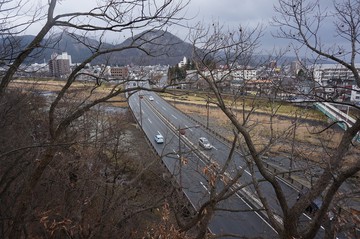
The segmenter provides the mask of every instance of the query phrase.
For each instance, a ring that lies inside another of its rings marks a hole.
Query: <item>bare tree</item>
[[[65,29],[79,33],[95,32],[101,37],[106,32],[120,32],[129,31],[131,32],[148,29],[160,29],[167,25],[175,23],[182,18],[180,11],[187,5],[181,1],[176,3],[171,0],[166,1],[160,5],[153,1],[147,3],[135,0],[125,2],[109,1],[106,0],[99,2],[99,5],[88,12],[73,12],[62,14],[56,14],[56,6],[58,1],[54,0],[49,2],[47,10],[34,20],[35,21],[46,19],[41,29],[32,42],[22,51],[16,56],[9,66],[9,69],[2,78],[0,86],[1,95],[11,80],[14,74],[19,68],[20,64],[37,48],[41,48],[42,41],[47,34],[52,30],[56,30],[55,28]],[[103,54],[123,50],[123,49],[108,49],[103,52],[96,52],[89,61]],[[20,4],[16,6],[10,5],[11,10],[15,12],[12,18],[19,16],[15,13],[22,5]],[[21,24],[27,26],[35,22],[32,21]],[[140,46],[130,46],[130,48],[140,48]],[[16,25],[9,30],[16,29]],[[2,4],[6,7],[7,1]],[[36,9],[36,16],[39,10]],[[92,50],[95,52],[96,48]],[[100,43],[102,44],[101,38]]]
[[[299,47],[304,46],[321,59],[325,59],[330,60],[343,66],[351,72],[351,76],[358,87],[360,86],[359,69],[355,66],[358,59],[359,49],[360,22],[359,13],[360,2],[347,0],[343,1],[333,1],[333,8],[324,6],[320,1],[281,1],[275,9],[279,14],[274,19],[274,24],[280,28],[276,36],[292,40],[294,48],[298,53]],[[359,131],[360,119],[359,114],[359,110],[355,110],[356,121],[353,125],[345,131],[335,151],[328,154],[327,159],[328,165],[323,173],[307,195],[311,201],[316,197],[322,194],[324,198],[324,205],[316,215],[311,226],[304,235],[310,237],[314,236],[327,210],[336,192],[344,181],[359,171],[360,160],[348,161],[350,152],[358,148],[357,143],[352,144],[353,139]],[[327,43],[322,30],[323,26],[334,31],[333,39],[337,41],[337,44],[333,44]],[[329,230],[331,235],[334,232]],[[295,205],[294,209],[299,209]]]
[[[222,92],[223,86],[228,81],[232,80],[232,76],[239,65],[251,65],[251,57],[257,50],[261,29],[249,30],[241,27],[233,31],[225,31],[223,27],[213,24],[211,31],[202,29],[194,34],[193,44],[200,48],[194,48],[197,59],[195,59],[197,71],[200,79],[206,83],[210,90],[207,94],[208,100],[219,107],[229,120],[239,138],[237,146],[241,152],[250,172],[252,172],[252,185],[261,204],[260,208],[266,216],[281,238],[314,238],[323,224],[328,221],[329,212],[333,212],[335,198],[342,193],[339,189],[344,182],[358,172],[360,168],[360,160],[355,156],[358,151],[358,143],[353,144],[353,140],[360,128],[360,119],[358,118],[353,126],[347,129],[343,134],[335,149],[323,149],[323,162],[321,175],[315,180],[306,192],[297,200],[284,189],[277,173],[268,170],[267,165],[263,158],[269,151],[277,145],[293,141],[299,126],[299,120],[305,117],[301,111],[297,112],[292,125],[279,132],[276,125],[282,104],[274,101],[272,97],[254,97],[250,100],[240,101],[245,98],[238,92],[230,96]],[[353,29],[348,31],[339,31],[350,41],[351,49],[348,55],[351,62],[346,63],[344,58],[338,58],[334,52],[325,53],[323,44],[321,45],[315,30],[319,30],[319,22],[314,23],[305,13],[312,13],[316,4],[302,5],[307,1],[280,1],[279,11],[283,14],[283,20],[278,22],[285,36],[298,41],[320,55],[336,61],[353,72],[355,82],[359,82],[358,72],[355,66],[355,57],[358,51],[358,42],[357,37],[359,27],[357,11],[349,1],[336,5],[337,15],[342,22],[350,24],[346,27],[342,26],[341,29]],[[269,109],[268,120],[266,121],[268,134],[266,141],[259,141],[259,135],[253,133],[255,128],[263,126],[257,122],[255,114],[261,104],[266,104]],[[302,221],[303,213],[310,203],[322,196],[322,205],[312,216],[312,220]],[[272,186],[273,194],[265,193],[261,180],[254,176],[256,171],[260,172],[263,178]],[[330,237],[341,227],[333,224],[331,229],[329,228],[321,232],[325,238]],[[294,155],[295,146],[294,142],[290,147],[289,154]],[[319,11],[314,19],[319,21],[323,18]],[[273,84],[272,87],[282,91],[281,85]],[[294,168],[283,170],[291,174]],[[285,25],[291,29],[289,33],[285,31]],[[311,26],[317,27],[314,31]],[[355,222],[349,219],[350,224]],[[242,108],[235,107],[240,104]],[[340,55],[345,55],[343,50]],[[223,169],[223,164],[218,166]],[[293,195],[298,193],[294,190]],[[306,158],[304,152],[302,157]]]
[[[9,47],[1,50],[6,53],[3,60],[8,66],[2,76],[0,86],[0,99],[4,112],[17,114],[17,111],[7,109],[6,103],[13,92],[8,87],[21,65],[35,50],[50,47],[56,43],[43,41],[50,33],[65,30],[71,34],[73,38],[90,49],[92,54],[88,57],[73,70],[51,102],[49,107],[39,108],[48,112],[48,119],[43,122],[33,121],[38,124],[32,127],[38,135],[28,133],[29,137],[35,137],[37,141],[28,140],[1,151],[2,165],[6,165],[7,159],[20,158],[3,169],[1,180],[1,195],[12,192],[13,200],[8,196],[7,217],[2,220],[2,236],[7,237],[20,237],[32,234],[33,227],[29,227],[29,218],[34,215],[33,207],[34,197],[39,187],[39,183],[44,177],[51,176],[51,165],[57,168],[64,167],[53,162],[55,158],[59,160],[68,153],[71,147],[78,144],[79,137],[77,133],[79,129],[78,123],[89,110],[95,106],[120,96],[124,93],[145,88],[141,86],[126,88],[129,79],[113,84],[104,92],[100,87],[106,80],[103,74],[90,75],[81,71],[86,65],[101,56],[108,56],[113,52],[118,52],[127,49],[139,49],[150,55],[156,54],[148,50],[144,46],[153,42],[161,36],[149,34],[155,30],[165,30],[168,25],[175,24],[182,19],[181,10],[187,5],[187,1],[176,1],[170,0],[164,1],[160,4],[156,1],[143,1],[139,0],[125,1],[98,1],[98,6],[87,12],[72,12],[57,14],[57,5],[60,1],[52,0],[45,5],[34,8],[32,19],[18,24],[14,19],[22,19],[17,13],[22,11],[24,3],[32,3],[23,1],[16,5],[14,1],[3,1],[1,6],[2,16],[2,31],[10,43],[5,45]],[[38,21],[43,22],[42,28],[31,42],[23,49],[12,45],[14,39],[28,27]],[[118,33],[128,31],[132,37],[130,44],[124,47],[110,48],[104,46],[103,37],[109,32]],[[90,84],[82,84],[83,93],[73,87],[79,78],[85,75],[90,79]],[[85,41],[83,37],[90,33],[98,38],[96,43]],[[71,186],[77,178],[76,173],[69,170]],[[5,113],[2,124],[8,129],[10,120]],[[89,143],[94,132],[83,131]],[[48,216],[45,212],[43,216],[44,227],[49,226]],[[107,198],[113,203],[118,196],[115,192]],[[112,191],[106,186],[98,188],[102,192]],[[96,150],[99,146],[98,140],[94,140]],[[125,97],[120,97],[120,101],[126,102]],[[110,205],[103,202],[103,209]],[[11,20],[16,23],[12,25],[6,20]],[[83,181],[83,188],[87,185],[87,181]],[[59,220],[59,225],[67,222]],[[18,189],[13,192],[14,184]],[[116,150],[112,150],[112,154],[116,155]],[[47,208],[51,208],[51,202],[49,202]],[[64,194],[65,199],[71,194]],[[103,156],[104,151],[97,156]],[[42,128],[37,132],[36,127]],[[76,156],[69,154],[69,158]],[[96,130],[99,126],[96,121]],[[22,165],[28,166],[26,170]],[[0,140],[5,142],[5,137]],[[103,218],[107,213],[102,213]],[[27,159],[23,158],[26,153]],[[22,170],[27,173],[22,174]],[[98,233],[104,229],[99,229]],[[95,135],[99,135],[97,131]]]

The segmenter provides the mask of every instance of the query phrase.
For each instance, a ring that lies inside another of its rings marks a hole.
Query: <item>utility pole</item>
[[[291,152],[290,162],[289,169],[289,175],[290,177],[293,170],[293,165],[295,145],[296,133],[298,121],[298,118],[297,113],[295,116],[294,125],[292,141]]]
[[[181,146],[181,136],[185,135],[186,131],[186,129],[194,128],[198,128],[199,126],[200,125],[189,126],[191,127],[180,128],[180,126],[179,124],[178,131],[178,146],[179,164],[179,170],[180,186],[182,186],[182,163],[184,162],[185,165],[185,161],[182,155]]]
[[[140,111],[140,124],[142,128],[142,104],[141,104],[143,97],[143,95],[139,95],[139,99]]]
[[[208,130],[209,126],[209,97],[208,95],[206,104],[207,112],[207,122],[206,127]]]

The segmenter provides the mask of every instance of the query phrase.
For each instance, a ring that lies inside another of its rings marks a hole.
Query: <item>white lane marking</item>
[[[243,170],[250,176],[252,176],[250,172],[246,170]],[[240,166],[238,168],[242,169],[244,167]]]
[[[184,125],[188,130],[193,131],[191,128],[188,127],[190,126]]]
[[[162,109],[166,111],[166,108],[162,106]]]
[[[180,158],[180,155],[178,154],[177,153],[174,149],[173,151],[174,153],[177,158]]]
[[[273,229],[273,231],[277,233],[277,231],[263,218],[259,213],[255,211],[254,213],[266,224],[271,228]],[[236,193],[235,193],[237,197],[245,203],[250,209],[255,209],[245,201],[242,197],[242,195],[241,197],[237,191]]]
[[[152,123],[152,122],[149,117],[148,120],[150,123],[151,125]]]
[[[204,183],[200,181],[200,183],[204,189],[208,192],[209,192],[208,188],[204,185]]]
[[[175,118],[176,119],[178,118],[172,114],[171,116]]]
[[[275,229],[257,212],[254,213],[262,220],[271,228],[277,233]],[[249,208],[254,209],[237,193],[236,192],[236,196],[246,204]],[[200,181],[200,183],[204,188],[205,189],[210,193],[207,187]],[[198,157],[201,162],[205,165],[207,164],[199,157]],[[252,175],[247,171],[245,170],[246,173],[250,175]],[[188,199],[189,198],[186,194],[185,190],[184,192]],[[177,119],[173,114],[172,116]],[[159,131],[157,132],[160,134],[162,134]],[[165,110],[166,110],[163,106],[162,108]],[[193,205],[191,200],[189,200],[191,203]]]
[[[305,213],[302,214],[309,220],[312,220],[312,218],[310,217]],[[325,229],[321,224],[320,228],[323,230],[325,230]],[[335,238],[338,239],[338,237]]]
[[[259,213],[255,211],[254,213],[266,224],[277,234],[278,234],[276,230],[262,217]],[[242,195],[241,197],[237,191],[235,194],[235,195],[242,201],[251,209],[255,209],[245,201],[242,197]],[[209,193],[210,193],[209,189],[205,186],[203,182],[200,181],[200,183],[205,190]],[[205,165],[207,165],[208,164],[204,162],[201,158],[201,157],[196,156],[200,161],[201,162]],[[246,169],[245,172],[249,174],[250,175],[251,175]],[[241,167],[240,165],[239,167]]]

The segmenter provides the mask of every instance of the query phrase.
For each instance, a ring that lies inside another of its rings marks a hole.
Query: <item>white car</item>
[[[210,143],[205,137],[201,137],[200,139],[199,137],[199,145],[205,149],[212,149],[213,147]]]
[[[149,100],[152,101],[154,101],[154,97],[153,96],[149,96]]]
[[[155,135],[154,139],[157,144],[161,144],[164,143],[164,137],[160,134],[156,134],[158,135]]]

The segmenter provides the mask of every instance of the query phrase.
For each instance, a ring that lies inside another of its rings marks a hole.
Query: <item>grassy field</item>
[[[294,157],[323,163],[328,154],[337,148],[343,133],[338,127],[334,127],[321,132],[327,125],[327,118],[315,109],[298,107],[287,103],[275,102],[271,102],[264,100],[255,100],[247,97],[238,99],[235,103],[231,98],[226,98],[226,104],[232,108],[239,121],[243,123],[244,116],[249,116],[246,125],[258,150],[260,150],[267,146],[272,137],[274,141],[269,149],[269,155],[293,155]],[[204,125],[206,125],[207,112],[206,103],[206,98],[200,94],[184,95],[176,95],[164,94],[163,97],[182,111],[201,120]],[[223,112],[213,104],[210,104],[209,114],[210,120],[209,124],[211,128],[219,133],[229,140],[233,140],[232,124]],[[356,157],[358,152],[349,152],[349,158]],[[256,110],[248,115],[252,108]],[[273,117],[269,116],[276,115]]]
[[[230,96],[224,97],[225,103],[235,109],[239,109],[240,110],[245,109],[245,111],[250,110],[256,107],[256,111],[260,113],[273,113],[276,108],[276,115],[293,116],[297,113],[299,113],[299,107],[294,107],[291,103],[279,102],[275,101],[270,103],[268,99],[262,99],[258,98],[254,99],[254,96],[242,97],[235,100]],[[207,105],[207,96],[202,93],[196,93],[182,94],[176,93],[178,94],[162,94],[162,96],[170,102],[175,101],[203,105]],[[323,121],[326,120],[326,116],[325,116],[320,112],[316,110],[310,109],[306,109],[306,114],[307,119]],[[210,102],[216,100],[209,98],[209,105],[216,105]]]
[[[55,92],[53,93],[59,92],[64,85],[65,85],[66,81],[59,80],[25,79],[18,79],[10,82],[9,88],[17,89],[21,89],[22,91],[39,92]],[[68,96],[76,98],[82,98],[89,97],[89,93],[94,87],[94,83],[84,82],[74,82],[68,92]],[[90,100],[104,96],[110,92],[112,85],[108,84],[102,84],[94,91],[92,93]],[[120,107],[127,107],[126,97],[122,94],[112,99],[110,103],[105,103],[113,106]]]
[[[330,150],[336,149],[343,132],[336,127],[331,128],[319,134],[327,125],[327,118],[320,112],[311,108],[304,108],[293,106],[292,104],[280,102],[271,102],[265,99],[254,99],[253,96],[239,98],[235,101],[229,95],[225,99],[225,103],[232,108],[234,113],[238,118],[241,123],[251,110],[255,112],[250,114],[247,120],[246,125],[259,151],[268,144],[270,138],[276,138],[275,142],[270,149],[270,153],[276,155],[286,153],[292,153],[315,161],[322,158],[323,154]],[[190,115],[195,115],[203,120],[204,125],[206,124],[207,110],[206,106],[208,98],[205,94],[199,93],[190,93],[176,92],[176,94],[162,94],[163,97],[171,103],[176,103],[177,108]],[[16,80],[11,83],[10,87],[29,91],[56,92],[60,91],[66,81],[42,80],[22,80]],[[216,130],[227,139],[232,140],[233,136],[232,132],[233,127],[229,120],[219,108],[213,103],[213,99],[209,98],[209,106],[210,126]],[[95,85],[85,82],[75,82],[69,92],[72,97],[87,97],[88,92]],[[97,88],[95,92],[90,99],[100,97],[108,93],[111,88],[110,85],[104,84]],[[107,104],[118,107],[128,107],[124,94],[113,99]],[[276,117],[269,117],[273,115]],[[296,118],[296,124],[294,124]]]

